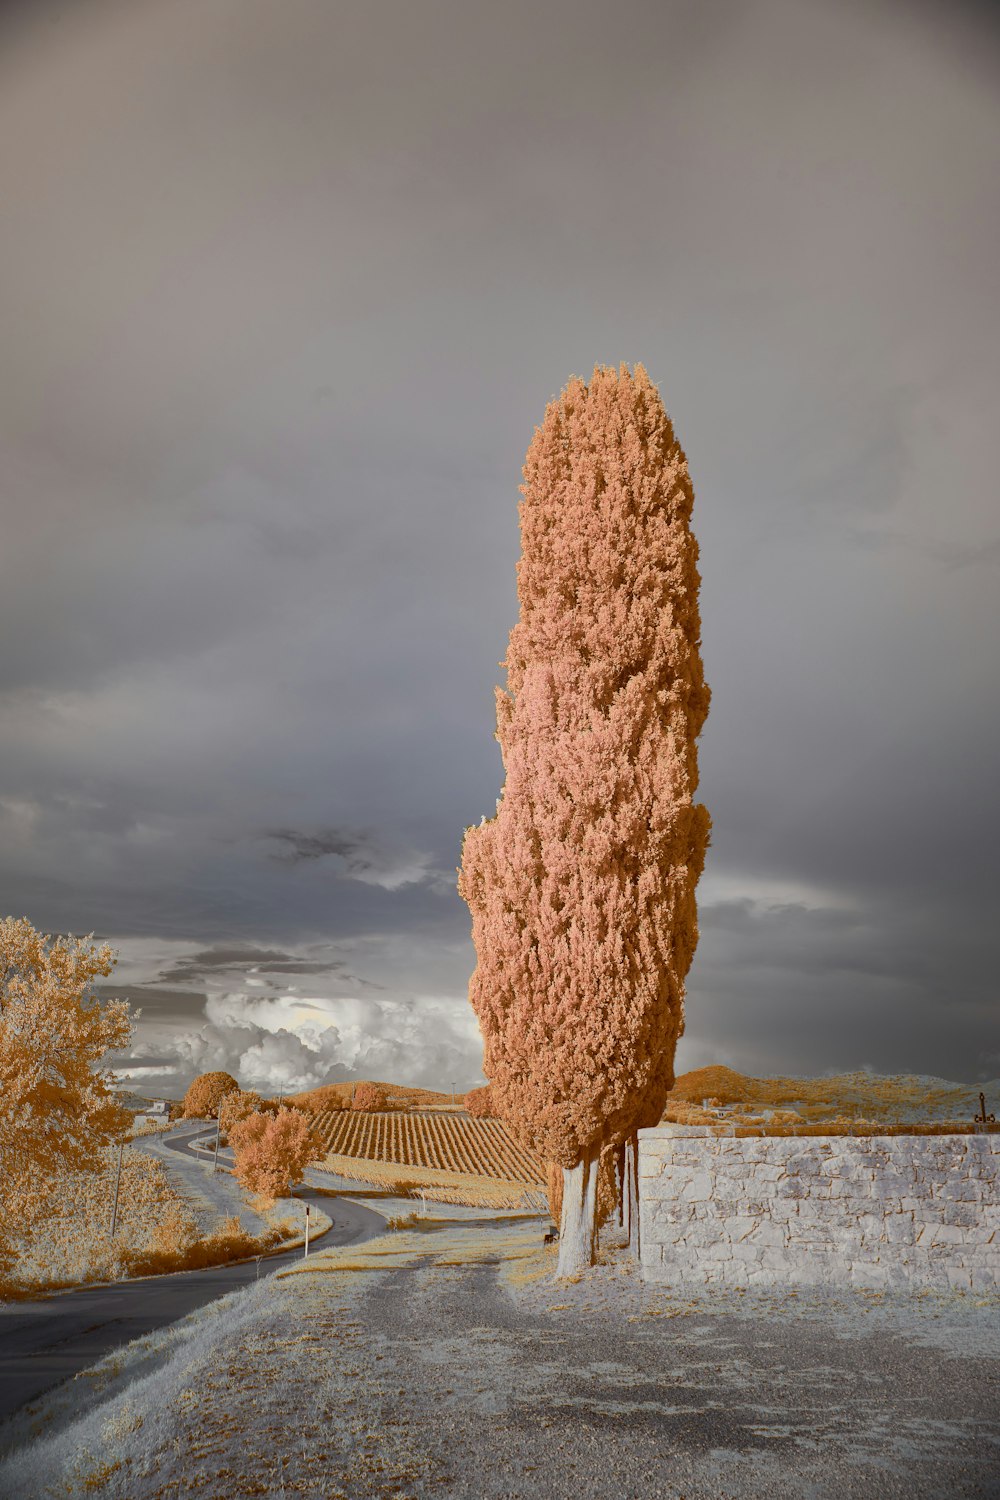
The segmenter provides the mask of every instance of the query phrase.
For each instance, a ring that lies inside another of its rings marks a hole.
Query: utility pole
[[[309,1252],[310,1224],[310,1206],[308,1202],[305,1205],[305,1230],[304,1253],[304,1258],[308,1256]]]
[[[110,1237],[113,1243],[116,1226],[123,1156],[124,1138],[119,1142],[119,1150],[111,1226]]]
[[[220,1142],[221,1126],[221,1111],[222,1103],[220,1100],[217,1116],[217,1127],[213,1168],[213,1172],[217,1172],[218,1168],[218,1158]]]

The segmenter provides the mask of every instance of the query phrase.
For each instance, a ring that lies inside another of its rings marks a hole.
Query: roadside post
[[[110,1235],[110,1239],[113,1243],[116,1227],[123,1156],[124,1139],[119,1142],[119,1148],[113,1207]]]
[[[221,1126],[221,1113],[222,1103],[220,1100],[217,1118],[217,1128],[215,1144],[213,1171],[218,1171],[218,1159],[220,1142]]]
[[[304,1254],[304,1258],[308,1256],[309,1252],[310,1224],[310,1206],[308,1202],[305,1205],[305,1231]]]

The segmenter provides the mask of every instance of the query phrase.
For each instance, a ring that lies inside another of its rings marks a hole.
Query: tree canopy
[[[182,1106],[183,1118],[214,1119],[218,1117],[220,1105],[227,1095],[240,1092],[240,1086],[236,1079],[225,1071],[211,1071],[194,1078],[185,1095]]]
[[[234,1174],[241,1185],[267,1201],[288,1195],[290,1184],[301,1182],[307,1164],[323,1153],[322,1143],[315,1135],[306,1116],[297,1110],[282,1108],[276,1114],[254,1113],[235,1124],[228,1135],[234,1152]]]
[[[674,1049],[682,1031],[685,980],[697,942],[695,887],[703,866],[710,825],[707,809],[693,801],[698,779],[695,743],[710,706],[700,655],[698,547],[690,528],[693,493],[685,457],[662,403],[643,366],[596,367],[589,385],[575,377],[548,407],[526,455],[520,512],[522,555],[516,571],[520,613],[508,640],[506,689],[496,689],[497,731],[506,777],[495,816],[466,830],[458,889],[470,907],[477,962],[469,993],[484,1037],[484,1067],[495,1108],[515,1138],[567,1171],[585,1170],[563,1204],[584,1215],[591,1241],[578,1254],[592,1259],[597,1160],[660,1117],[673,1077]]]
[[[113,1074],[99,1066],[108,1053],[126,1049],[133,1034],[128,1002],[118,999],[99,1004],[91,989],[94,980],[111,974],[117,958],[109,945],[94,945],[93,935],[78,939],[39,933],[26,917],[0,919],[0,1271],[13,1258],[15,1238],[24,1236],[45,1208],[50,1185],[60,1169],[100,1170],[102,1148],[128,1136],[132,1116],[115,1099]]]

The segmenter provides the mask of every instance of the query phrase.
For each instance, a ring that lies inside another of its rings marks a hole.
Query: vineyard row
[[[545,1183],[543,1162],[516,1143],[499,1121],[458,1115],[392,1112],[378,1113],[325,1111],[313,1117],[313,1124],[328,1154],[394,1163],[398,1165],[430,1168],[456,1173],[533,1184]]]

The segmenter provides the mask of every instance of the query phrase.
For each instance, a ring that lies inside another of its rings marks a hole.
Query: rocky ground
[[[643,1285],[618,1251],[608,1249],[609,1262],[575,1283],[555,1283],[538,1222],[430,1223],[353,1248],[319,1254],[292,1272],[220,1302],[98,1366],[86,1381],[86,1398],[62,1396],[34,1415],[35,1441],[0,1467],[0,1496],[35,1497],[100,1490],[130,1500],[196,1495],[218,1500],[254,1495],[340,1500],[368,1497],[662,1497],[666,1500],[784,1500],[870,1500],[1000,1496],[1000,1296],[714,1293],[680,1298]]]

